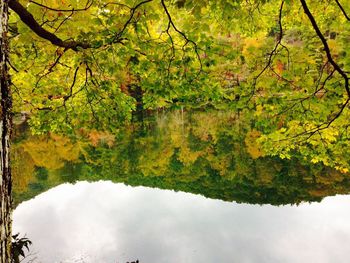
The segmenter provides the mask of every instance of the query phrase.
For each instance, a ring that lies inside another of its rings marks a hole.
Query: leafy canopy
[[[349,0],[325,2],[297,0],[267,1],[196,1],[180,0],[175,1],[157,0],[76,1],[58,0],[10,0],[10,6],[13,11],[10,18],[12,79],[16,111],[30,112],[34,132],[61,131],[73,133],[84,126],[93,129],[116,131],[124,121],[131,120],[131,113],[142,103],[142,108],[154,110],[163,107],[185,106],[201,108],[210,107],[234,110],[243,114],[242,120],[253,118],[250,125],[258,132],[252,137],[261,144],[265,153],[286,158],[297,152],[314,163],[320,162],[346,172],[350,167],[348,159],[341,158],[350,148],[347,130],[349,123],[349,83],[350,62],[349,49],[350,37]]]

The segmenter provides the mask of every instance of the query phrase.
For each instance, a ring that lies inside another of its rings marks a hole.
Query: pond
[[[29,136],[25,130],[17,133],[13,149],[15,205],[13,230],[27,236],[34,242],[24,262],[133,262],[244,262],[347,262],[348,246],[350,239],[350,217],[349,174],[343,174],[323,166],[309,164],[297,156],[289,160],[265,156],[254,139],[256,132],[250,129],[250,124],[242,121],[234,114],[225,112],[181,112],[164,113],[141,125],[135,125],[123,128],[116,134],[94,131],[80,131],[78,138],[52,134],[44,136]]]

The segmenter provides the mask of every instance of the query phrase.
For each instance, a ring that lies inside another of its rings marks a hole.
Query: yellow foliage
[[[256,108],[255,114],[256,116],[260,116],[263,112],[264,108],[262,105],[258,105]]]
[[[22,192],[27,189],[29,183],[35,181],[34,172],[35,174],[35,167],[34,162],[30,155],[24,151],[22,147],[17,147],[12,149],[11,155],[12,165],[12,171],[13,187],[15,192]]]
[[[318,197],[322,197],[327,196],[328,192],[327,194],[328,191],[323,189],[311,189],[310,191],[309,189],[309,193],[311,196]]]
[[[193,129],[193,134],[200,138],[203,141],[210,141],[216,142],[218,137],[217,134],[219,129],[218,128],[222,125],[221,121],[222,122],[224,118],[218,118],[218,116],[207,114],[199,114],[194,116],[193,117],[197,125],[192,127]]]
[[[207,159],[210,163],[210,165],[214,170],[219,171],[220,175],[223,176],[227,174],[229,166],[230,166],[232,157],[230,155],[220,156],[220,157],[213,155],[209,155],[207,158]]]
[[[260,157],[264,156],[264,154],[259,143],[257,141],[258,138],[260,138],[261,134],[259,131],[253,129],[247,133],[245,139],[245,143],[247,151],[253,159],[256,159]]]
[[[80,148],[77,144],[73,144],[69,139],[62,136],[51,134],[50,137],[33,137],[26,141],[22,146],[25,152],[29,154],[33,160],[36,166],[43,167],[53,170],[61,168],[64,166],[64,161],[77,161],[79,158]]]
[[[250,54],[256,49],[257,49],[262,46],[262,45],[264,42],[264,38],[262,37],[248,37],[244,39],[244,45],[243,50],[242,52],[244,56],[246,56]]]
[[[181,133],[177,132],[172,132],[170,136],[172,144],[176,147],[179,147],[184,143],[185,139],[183,135]]]
[[[340,44],[335,40],[334,39],[330,39],[327,41],[329,46],[331,50],[333,55],[339,55],[339,51],[341,50]]]
[[[144,176],[165,176],[165,173],[168,168],[170,160],[173,154],[174,150],[174,148],[170,145],[165,146],[162,150],[158,152],[152,151],[144,151],[148,154],[146,154],[140,157],[140,163],[139,167],[142,172]]]
[[[179,161],[180,161],[185,165],[190,165],[194,163],[197,159],[198,157],[202,155],[202,152],[198,151],[191,151],[186,142],[180,149],[179,158],[178,156]]]

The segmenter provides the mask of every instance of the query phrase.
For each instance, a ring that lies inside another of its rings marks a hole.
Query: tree
[[[11,199],[12,198],[11,191],[11,174],[9,162],[9,157],[10,141],[9,139],[11,131],[11,101],[9,83],[9,78],[7,65],[8,55],[8,41],[7,37],[8,21],[8,1],[1,1],[0,6],[0,84],[1,82],[0,99],[1,104],[0,113],[0,131],[1,135],[0,152],[0,263],[6,263],[10,262],[12,234],[11,231],[11,206],[12,204]]]

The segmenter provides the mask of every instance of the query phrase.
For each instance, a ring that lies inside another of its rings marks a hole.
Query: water
[[[14,212],[14,231],[27,235],[33,242],[30,253],[23,262],[94,262],[109,263],[133,261],[146,262],[347,262],[348,246],[350,239],[350,216],[349,175],[342,174],[325,167],[308,164],[297,159],[283,160],[259,156],[259,149],[254,149],[247,139],[248,130],[229,114],[217,113],[194,113],[188,116],[175,113],[160,117],[151,125],[141,128],[126,128],[115,137],[104,133],[83,134],[79,141],[56,135],[36,137],[27,136],[16,141],[13,160],[20,165],[14,169],[15,202],[17,206]]]
[[[328,198],[320,203],[281,206],[239,204],[208,199],[201,196],[186,193],[140,187],[134,188],[110,182],[98,182],[94,183],[80,182],[74,185],[63,184],[19,205],[14,214],[14,230],[28,235],[34,242],[31,252],[42,262],[124,262],[138,259],[142,262],[348,262],[348,245],[350,241],[350,209],[350,196],[339,196]]]

